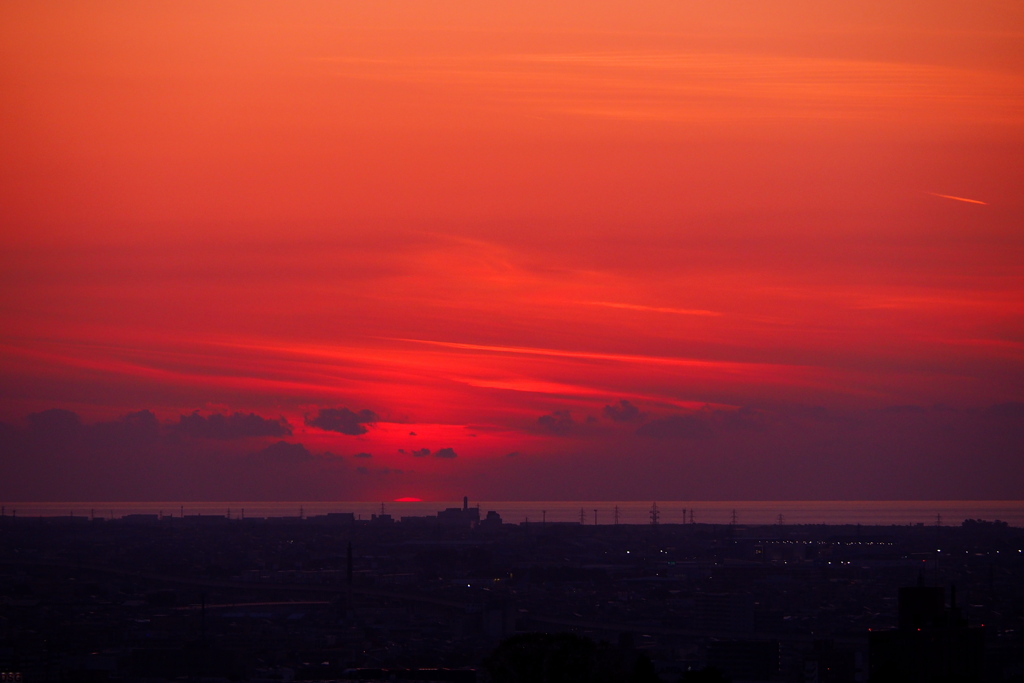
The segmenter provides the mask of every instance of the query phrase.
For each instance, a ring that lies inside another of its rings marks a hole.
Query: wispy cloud
[[[528,378],[508,379],[488,379],[467,377],[469,378],[453,378],[470,386],[520,392],[570,396],[605,396],[608,391],[583,386]]]
[[[579,304],[591,306],[597,306],[618,309],[641,311],[681,315],[718,317],[724,315],[720,312],[701,309],[688,309],[669,307],[662,307],[613,302],[599,301],[580,301]]]
[[[698,121],[763,117],[767,107],[775,116],[795,118],[885,118],[909,108],[926,108],[933,114],[941,104],[943,117],[1019,122],[1024,114],[1021,79],[1016,74],[890,61],[857,60],[747,53],[614,51],[594,52],[487,55],[451,55],[383,64],[338,59],[342,77],[465,87],[545,112],[621,119]]]
[[[389,340],[461,350],[508,354],[556,357],[572,359],[613,361],[625,363],[646,364],[718,369],[728,372],[738,372],[762,368],[778,368],[783,366],[775,364],[751,363],[702,359],[596,352],[530,347],[476,344],[405,338],[393,338]]]

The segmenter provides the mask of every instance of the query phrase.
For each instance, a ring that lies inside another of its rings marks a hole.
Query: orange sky
[[[1024,495],[1018,438],[1024,433],[1024,10],[1020,2],[865,2],[841,8],[814,2],[489,2],[21,2],[0,5],[0,434],[8,442],[4,496],[438,498],[474,498],[1017,497]],[[161,444],[119,461],[90,437],[47,457],[71,470],[95,460],[88,491],[48,484],[29,415],[52,409],[75,411],[86,430],[149,409],[161,425]],[[197,409],[204,416],[240,413],[286,419],[309,462],[244,461],[252,474],[245,487],[217,489],[217,477],[279,440],[271,434],[170,440],[173,425]],[[309,425],[320,411],[342,408],[374,414],[359,435]],[[156,457],[178,458],[172,487],[154,484]]]

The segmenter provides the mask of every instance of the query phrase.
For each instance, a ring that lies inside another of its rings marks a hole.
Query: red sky
[[[1020,498],[1024,491],[1024,7],[1018,2],[729,2],[456,2],[10,2],[0,5],[0,497],[7,499],[180,499],[589,498]]]

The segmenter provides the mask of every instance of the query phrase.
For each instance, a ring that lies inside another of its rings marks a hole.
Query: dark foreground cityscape
[[[385,512],[363,521],[348,513],[283,518],[129,515],[118,519],[0,516],[0,670],[4,681],[247,681],[656,682],[704,681],[829,683],[883,681],[1024,681],[1024,530],[998,521],[968,520],[952,525],[879,526],[658,524],[654,507],[650,525],[527,522],[510,524],[467,503],[431,516],[394,519]]]

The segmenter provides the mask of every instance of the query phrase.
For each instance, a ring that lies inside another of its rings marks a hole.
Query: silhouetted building
[[[869,640],[870,646],[869,663],[872,683],[926,683],[951,682],[966,683],[983,680],[984,627],[970,627],[956,605],[955,587],[951,593],[951,603],[947,610],[944,600],[944,590],[940,587],[927,587],[920,584],[915,587],[907,587],[899,589],[899,621],[897,630],[871,632]]]
[[[739,640],[711,641],[707,647],[707,659],[708,665],[723,672],[729,677],[738,681],[762,681],[767,682],[775,679],[779,670],[779,643],[775,641]]]
[[[442,526],[461,527],[475,527],[480,523],[479,508],[470,508],[468,505],[468,497],[464,497],[462,508],[447,508],[437,514],[438,521]]]
[[[481,528],[490,528],[499,527],[502,523],[501,515],[497,512],[492,510],[487,512],[485,519],[481,520],[480,523]]]
[[[839,644],[831,640],[814,641],[812,650],[805,655],[803,669],[803,683],[860,683],[866,680],[866,670],[863,652],[849,644]]]

